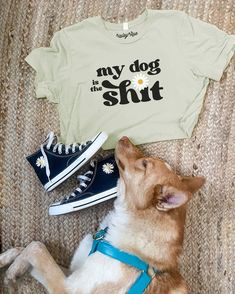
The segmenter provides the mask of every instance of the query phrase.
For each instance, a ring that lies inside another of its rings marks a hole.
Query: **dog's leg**
[[[12,248],[1,254],[0,255],[0,268],[2,268],[9,265],[10,264],[15,260],[18,255],[22,252],[24,248],[16,247],[18,248]]]
[[[25,248],[20,255],[18,255],[14,261],[8,269],[6,273],[6,280],[9,282],[15,282],[17,277],[21,276],[28,271],[30,271],[31,275],[44,285],[48,292],[52,294],[60,294],[65,293],[64,286],[64,281],[65,277],[61,269],[56,263],[48,251],[44,244],[34,241]]]
[[[77,270],[82,267],[86,260],[92,247],[93,239],[92,235],[91,234],[87,234],[82,240],[79,245],[75,252],[71,262],[70,268],[70,272],[73,272]],[[105,229],[109,225],[111,217],[112,217],[112,213],[108,213],[100,224],[99,229]]]
[[[78,248],[76,250],[71,262],[70,268],[70,272],[73,272],[82,267],[86,260],[92,247],[92,245],[93,239],[91,234],[87,234],[80,243]]]

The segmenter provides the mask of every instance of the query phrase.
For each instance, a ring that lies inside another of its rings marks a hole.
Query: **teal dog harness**
[[[143,293],[148,286],[156,275],[162,272],[157,269],[152,267],[147,263],[138,257],[136,256],[120,250],[112,245],[108,242],[104,240],[104,238],[107,232],[108,228],[98,231],[93,237],[93,242],[91,250],[89,254],[90,255],[97,251],[101,253],[139,270],[140,274],[136,280],[127,293],[128,294],[139,294]]]

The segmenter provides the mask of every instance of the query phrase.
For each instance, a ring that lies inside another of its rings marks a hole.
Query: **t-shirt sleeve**
[[[61,82],[65,79],[67,74],[67,70],[69,66],[69,56],[67,47],[68,43],[66,36],[63,29],[55,34],[50,43],[50,47],[46,48],[41,47],[33,50],[25,59],[28,64],[36,71],[35,84],[36,98],[46,98],[50,101],[54,103],[59,103],[60,88]]]
[[[229,35],[221,30],[215,26],[194,18],[184,13],[183,14],[183,19],[181,28],[180,32],[181,36],[181,47],[184,53],[187,62],[190,66],[194,74],[202,76],[207,77],[214,80],[219,81],[223,73],[235,51],[235,35]]]

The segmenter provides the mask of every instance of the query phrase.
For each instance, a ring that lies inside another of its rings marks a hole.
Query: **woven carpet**
[[[2,0],[0,4],[0,70],[1,84],[0,93],[1,97],[0,115],[1,119],[0,138],[0,235],[2,251],[14,246],[25,246],[34,239],[44,242],[58,263],[64,266],[68,266],[71,256],[79,241],[88,232],[94,231],[102,218],[112,207],[112,201],[69,215],[57,217],[48,217],[48,206],[55,200],[72,191],[76,185],[76,176],[74,176],[50,194],[45,193],[31,168],[25,160],[25,156],[35,151],[44,139],[49,130],[59,132],[58,116],[53,105],[45,101],[35,99],[34,84],[34,72],[23,59],[34,47],[47,46],[54,33],[64,27],[91,16],[100,14],[106,19],[114,22],[127,17],[132,20],[146,7],[154,9],[173,9],[182,10],[193,16],[213,24],[230,34],[235,33],[235,0],[167,0],[163,1],[115,0],[100,1],[96,0]],[[181,173],[187,175],[204,175],[207,180],[205,187],[192,200],[188,209],[183,256],[181,260],[181,271],[187,281],[192,294],[235,294],[235,268],[234,177],[235,155],[234,151],[235,135],[235,115],[234,111],[235,91],[235,58],[233,57],[220,82],[211,81],[206,95],[203,109],[191,139],[155,143],[141,146],[148,155],[158,156],[165,159]],[[44,289],[36,282],[27,276],[12,289],[3,286],[3,273],[0,273],[0,293],[45,293]]]

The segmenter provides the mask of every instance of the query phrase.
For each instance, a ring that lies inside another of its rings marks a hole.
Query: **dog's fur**
[[[106,240],[120,249],[136,255],[163,272],[155,277],[144,293],[165,294],[187,294],[188,292],[185,282],[178,270],[178,261],[182,248],[186,209],[186,205],[192,196],[204,183],[204,177],[182,177],[173,172],[169,165],[159,159],[146,157],[131,143],[127,137],[123,137],[118,143],[115,152],[116,159],[120,173],[120,179],[118,185],[118,194],[114,209],[106,217],[100,227],[109,227]],[[33,242],[25,248],[17,248],[11,249],[0,255],[0,267],[10,265],[6,273],[6,279],[11,282],[28,271],[47,288],[49,293],[58,294],[104,294],[125,293],[134,282],[139,274],[137,270],[109,257],[97,252],[87,257],[92,245],[92,235],[87,235],[81,242],[73,258],[71,265],[71,274],[67,277],[51,256],[44,245],[39,242]]]

